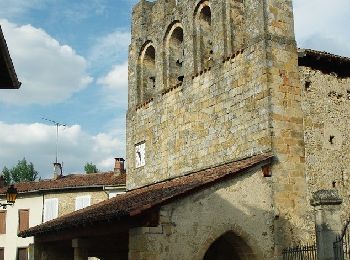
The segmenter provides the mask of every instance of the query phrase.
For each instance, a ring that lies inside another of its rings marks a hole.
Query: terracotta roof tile
[[[336,73],[338,77],[344,78],[346,77],[350,77],[350,58],[332,54],[327,52],[318,51],[309,49],[298,49],[299,59],[299,66],[303,66],[322,71],[324,74]]]
[[[273,157],[271,153],[265,153],[237,161],[192,173],[166,181],[129,191],[116,197],[91,206],[81,210],[74,212],[32,228],[20,233],[18,236],[25,237],[64,230],[84,225],[120,219],[124,217],[130,217],[138,215],[144,211],[170,202],[181,197],[202,189],[211,185],[217,182],[244,172],[253,167],[264,164],[270,163]]]
[[[19,193],[31,192],[47,190],[60,189],[76,188],[88,186],[95,187],[95,186],[118,185],[125,185],[126,178],[126,174],[120,174],[118,175],[113,172],[108,172],[106,173],[84,174],[73,174],[61,177],[57,179],[44,180],[31,182],[24,182],[16,183],[15,186]],[[5,194],[8,187],[0,188],[0,194]]]

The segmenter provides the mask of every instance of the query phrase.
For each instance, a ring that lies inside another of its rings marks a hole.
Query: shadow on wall
[[[108,223],[109,234],[104,236],[98,234],[106,223],[95,224],[92,228],[86,225],[85,229],[91,229],[91,234],[83,236],[84,251],[90,256],[96,256],[102,260],[119,259],[185,260],[223,260],[230,259],[243,260],[277,259],[281,256],[282,250],[286,247],[295,239],[292,232],[294,228],[288,220],[276,215],[273,208],[272,195],[272,178],[264,178],[259,168],[251,171],[206,188],[193,194],[179,199],[160,208],[160,225],[156,227],[147,226],[123,231],[116,229],[117,222]],[[73,259],[72,239],[65,240],[63,236],[60,241],[51,244],[47,243],[41,244],[48,251],[52,252],[49,258],[50,260],[63,259]]]
[[[138,259],[143,255],[151,255],[156,259],[199,259],[209,260],[244,259],[271,259],[277,256],[282,256],[282,250],[291,244],[295,239],[293,232],[295,227],[286,219],[275,214],[272,199],[272,179],[262,177],[262,172],[258,170],[240,175],[186,197],[161,208],[160,212],[161,224],[155,228],[132,230],[130,234],[130,244],[129,259]],[[138,246],[147,244],[147,248],[140,252]],[[306,236],[304,241],[297,241],[303,243],[310,242]],[[313,224],[310,229],[310,234],[313,230]]]
[[[216,211],[208,212],[208,214],[213,214],[212,226],[208,228],[206,241],[201,246],[199,244],[198,259],[209,260],[239,260],[247,259],[252,260],[267,259],[271,259],[275,256],[282,256],[282,250],[290,245],[291,241],[296,240],[293,236],[293,225],[286,219],[275,215],[272,208],[269,210],[264,210],[244,204],[245,210],[243,211],[235,207],[216,194],[217,203],[221,204],[221,207],[226,208],[227,214],[230,214],[231,220],[227,222],[220,221]],[[304,243],[304,241],[300,241],[299,243]]]

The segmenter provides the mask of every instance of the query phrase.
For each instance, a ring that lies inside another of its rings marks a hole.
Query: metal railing
[[[317,250],[316,245],[308,245],[309,244],[302,246],[302,245],[291,247],[284,249],[282,253],[283,255],[283,260],[317,260]]]
[[[346,223],[342,232],[337,238],[335,242],[333,244],[335,260],[350,260],[350,234],[349,227],[350,221],[349,219]]]

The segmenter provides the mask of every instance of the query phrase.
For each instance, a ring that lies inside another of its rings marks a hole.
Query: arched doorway
[[[236,235],[232,232],[228,232],[223,235],[213,242],[207,251],[203,259],[204,260],[252,260],[256,259],[255,255],[252,250],[244,240],[240,237]]]

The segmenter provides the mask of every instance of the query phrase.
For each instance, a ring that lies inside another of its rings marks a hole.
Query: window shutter
[[[0,211],[0,234],[6,234],[6,211]]]
[[[76,197],[75,204],[75,210],[77,210],[87,207],[91,205],[91,196],[79,196],[81,197]]]
[[[29,210],[27,209],[20,209],[19,212],[19,231],[23,231],[29,228]]]
[[[75,210],[78,210],[82,208],[82,201],[80,197],[77,197],[75,200]]]
[[[51,220],[55,218],[57,218],[58,214],[58,199],[56,198],[52,198],[54,199],[46,199],[44,203],[44,222]]]
[[[109,199],[113,198],[117,196],[117,192],[110,192],[108,195]]]
[[[0,260],[4,260],[4,248],[0,248]]]
[[[84,208],[90,206],[91,204],[91,197],[90,196],[86,196],[84,199]]]

